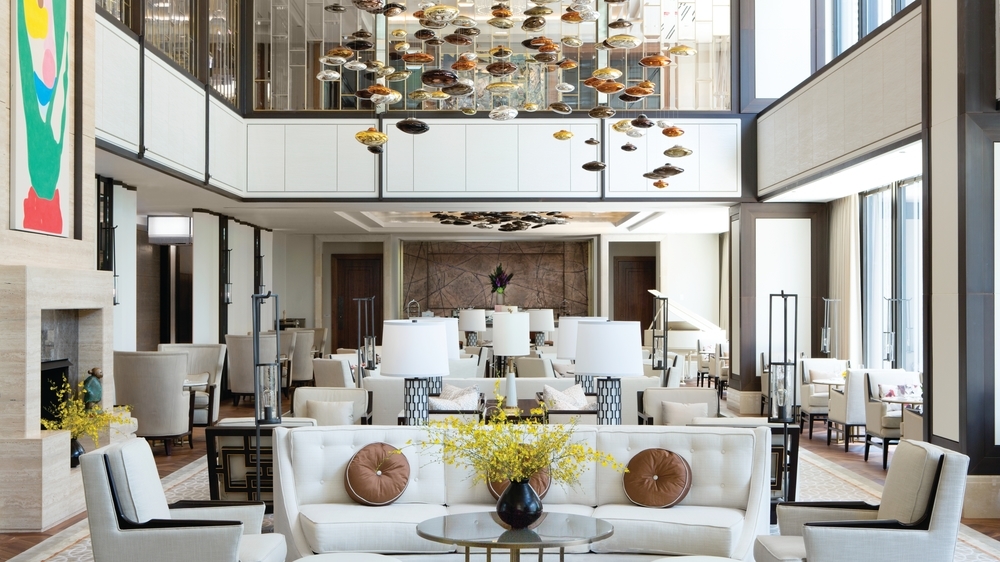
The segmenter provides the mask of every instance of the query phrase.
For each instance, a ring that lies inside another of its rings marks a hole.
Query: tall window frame
[[[827,10],[830,17],[829,29],[830,41],[830,58],[827,62],[835,58],[917,0],[827,0],[828,4]]]
[[[899,368],[920,373],[923,369],[924,321],[923,298],[923,268],[924,252],[922,234],[924,211],[922,196],[922,176],[913,176],[864,193],[860,197],[862,276],[862,321],[864,365],[870,368]]]

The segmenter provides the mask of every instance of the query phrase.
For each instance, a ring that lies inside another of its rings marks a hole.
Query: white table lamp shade
[[[529,327],[529,315],[525,313],[514,313],[498,312],[493,314],[493,351],[495,355],[508,357],[513,356],[524,356],[530,354]]]
[[[483,309],[464,309],[459,312],[458,326],[461,331],[469,332],[470,331],[481,332],[486,330],[486,311]]]
[[[639,322],[579,322],[577,328],[577,347],[575,371],[577,375],[605,377],[625,377],[640,376],[644,375],[641,350],[641,328]]]
[[[527,311],[529,316],[529,327],[531,332],[548,332],[555,330],[553,309],[533,309]]]
[[[457,318],[435,317],[429,317],[427,318],[419,318],[415,319],[418,323],[425,322],[432,322],[443,323],[446,328],[446,339],[448,359],[453,360],[459,359],[459,321]]]
[[[561,317],[559,321],[558,336],[556,342],[556,351],[558,359],[568,359],[572,360],[576,358],[577,334],[577,326],[580,321],[607,321],[606,317]]]
[[[382,361],[380,371],[382,375],[409,378],[420,378],[446,376],[449,372],[448,355],[446,351],[447,331],[445,322],[385,321],[383,327]]]

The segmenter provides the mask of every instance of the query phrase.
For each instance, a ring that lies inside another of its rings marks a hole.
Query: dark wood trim
[[[210,167],[210,113],[211,87],[206,84],[205,89],[204,138],[204,184],[209,184],[211,178]]]
[[[87,55],[84,48],[84,20],[82,16],[84,8],[84,0],[74,0],[74,47],[73,58],[74,62],[73,93],[73,131],[74,137],[73,148],[74,154],[73,171],[73,239],[82,240],[84,235],[83,222],[83,196],[84,188],[83,184],[84,134],[83,122],[84,88],[84,59]],[[88,56],[94,56],[93,49]]]
[[[194,48],[195,58],[195,74],[201,83],[208,86],[209,78],[208,80],[209,72],[208,64],[209,54],[209,1],[193,2],[193,13],[190,15],[194,18],[195,28]]]
[[[238,80],[237,113],[242,117],[247,117],[253,108],[254,62],[254,20],[253,2],[241,0],[239,30],[240,28],[239,51],[238,63],[240,79]]]
[[[931,190],[932,181],[931,168],[931,90],[930,86],[931,70],[931,31],[930,10],[922,10],[921,19],[921,84],[927,86],[921,88],[921,121],[923,186],[922,191],[923,215],[922,234],[923,268],[922,277],[924,290],[922,300],[924,315],[923,345],[924,397],[928,406],[924,408],[923,423],[923,435],[928,436],[928,441],[933,442],[932,434],[934,379],[932,341],[933,311],[931,305],[932,273],[933,267],[931,222],[933,213]]]
[[[922,131],[876,149],[859,154],[826,169],[810,174],[785,185],[778,189],[759,196],[759,201],[764,202],[802,186],[832,175],[870,159],[893,151],[923,139]]]
[[[173,315],[171,283],[171,273],[172,269],[170,252],[171,246],[165,245],[159,246],[160,252],[160,287],[159,298],[160,314],[159,339],[160,343],[172,343],[171,338],[171,319]]]
[[[139,120],[138,127],[138,151],[135,156],[139,162],[144,158],[145,150],[145,56],[146,44],[144,35],[141,32],[138,39],[139,55],[139,71],[138,75],[139,83],[138,116]],[[97,147],[100,148],[103,141],[96,139]],[[144,8],[144,2],[139,5]],[[121,152],[129,154],[126,150]]]
[[[738,304],[740,308],[740,365],[731,365],[730,387],[742,391],[760,391],[760,379],[755,376],[740,377],[740,373],[756,373],[756,367],[759,360],[757,353],[756,300],[756,219],[804,218],[810,220],[811,299],[800,302],[800,310],[808,307],[813,318],[822,318],[823,297],[828,295],[829,279],[829,230],[827,205],[820,203],[746,203],[735,210],[736,216],[731,212],[731,220],[738,217],[740,221],[740,283]],[[811,329],[811,349],[818,350],[820,345],[820,330]]]
[[[908,14],[923,4],[922,0],[917,0],[899,12],[867,35],[861,38],[853,45],[822,67],[816,70],[812,75],[785,94],[770,103],[767,108],[759,111],[758,117],[765,114],[776,106],[810,86],[814,82],[821,79],[838,64],[868,43],[878,38],[888,28],[894,25]],[[923,84],[929,84],[924,80]]]

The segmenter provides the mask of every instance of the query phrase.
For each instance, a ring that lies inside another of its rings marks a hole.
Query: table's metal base
[[[509,550],[509,558],[510,562],[520,562],[520,547],[510,547],[500,550]],[[559,562],[565,562],[565,547],[559,547]],[[470,562],[471,552],[471,547],[465,547],[465,562]],[[487,547],[486,550],[486,562],[492,562],[492,549]],[[543,562],[544,548],[538,548],[538,562]]]

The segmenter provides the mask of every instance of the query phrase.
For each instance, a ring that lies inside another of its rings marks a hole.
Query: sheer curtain
[[[863,365],[862,352],[861,277],[859,197],[855,194],[830,202],[830,299],[841,299],[837,308],[836,333],[839,359],[849,359],[853,368]]]

